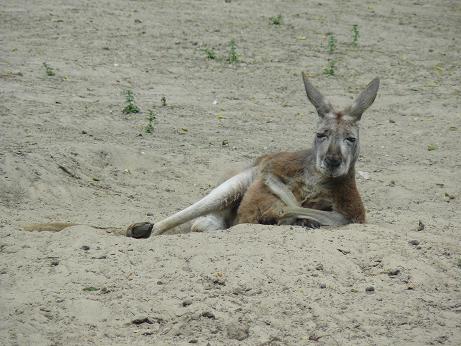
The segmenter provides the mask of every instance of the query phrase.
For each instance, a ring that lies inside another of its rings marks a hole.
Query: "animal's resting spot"
[[[132,224],[125,233],[128,237],[140,239],[162,234],[171,229],[195,219],[191,231],[211,231],[224,229],[239,223],[272,224],[300,224],[311,228],[323,225],[336,226],[354,222],[365,223],[365,210],[355,182],[355,166],[359,153],[359,122],[364,111],[368,109],[374,101],[379,87],[379,79],[375,78],[355,100],[350,106],[339,113],[348,115],[348,121],[338,117],[337,121],[331,121],[331,116],[337,113],[334,109],[332,103],[316,89],[303,71],[302,76],[307,96],[316,109],[320,120],[318,124],[313,148],[294,152],[281,152],[262,156],[256,159],[251,166],[225,181],[196,203],[155,224],[144,222]],[[344,141],[352,137],[355,145],[345,145]]]
[[[355,166],[359,153],[359,123],[363,113],[369,108],[376,98],[379,86],[379,78],[372,80],[349,107],[339,112],[335,111],[331,102],[316,89],[303,71],[302,76],[307,96],[316,109],[320,120],[313,148],[294,152],[282,152],[261,156],[248,168],[221,184],[200,200],[187,208],[157,223],[153,230],[154,235],[160,235],[172,228],[198,218],[191,229],[200,231],[223,229],[239,223],[274,224],[302,224],[308,227],[324,225],[336,226],[352,222],[365,223],[365,210],[355,182]],[[218,216],[219,222],[211,222],[211,214],[216,221]],[[352,138],[349,142],[354,144],[345,144],[346,140]],[[283,214],[293,213],[289,218]],[[336,121],[331,120],[332,115]],[[282,214],[280,210],[286,209]]]

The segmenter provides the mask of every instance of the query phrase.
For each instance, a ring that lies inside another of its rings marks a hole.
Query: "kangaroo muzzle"
[[[326,167],[331,170],[335,170],[336,169],[341,165],[342,161],[340,158],[335,158],[327,157],[325,160]]]

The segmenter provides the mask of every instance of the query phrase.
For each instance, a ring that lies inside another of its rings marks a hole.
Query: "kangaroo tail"
[[[197,202],[183,210],[155,224],[153,231],[153,235],[159,235],[170,229],[186,222],[214,211],[222,210],[230,206],[242,197],[250,185],[254,180],[256,173],[256,168],[252,167],[230,178],[214,189],[207,195]]]

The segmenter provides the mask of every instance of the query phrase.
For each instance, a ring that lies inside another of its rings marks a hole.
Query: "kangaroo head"
[[[307,96],[318,112],[319,119],[314,143],[315,165],[316,169],[324,176],[334,178],[343,176],[348,174],[354,166],[359,154],[359,123],[363,112],[374,102],[379,86],[379,79],[375,78],[355,100],[352,105],[341,111],[336,111],[331,104],[309,81],[306,75],[303,72],[303,78]]]

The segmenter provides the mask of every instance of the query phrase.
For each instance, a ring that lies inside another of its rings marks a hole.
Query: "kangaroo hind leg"
[[[222,220],[221,213],[226,210],[232,211],[239,202],[250,184],[252,183],[256,174],[256,169],[251,167],[230,178],[221,184],[200,200],[192,205],[154,224],[146,222],[134,224],[128,227],[126,234],[128,237],[141,238],[147,238],[152,235],[160,235],[175,227],[182,225],[192,220],[197,219],[195,227],[197,231],[201,230],[222,229],[227,228]]]
[[[216,212],[211,213],[202,217],[197,218],[193,223],[191,227],[191,232],[206,232],[222,230],[229,228],[233,223],[234,216],[234,212],[229,208],[224,210]]]

